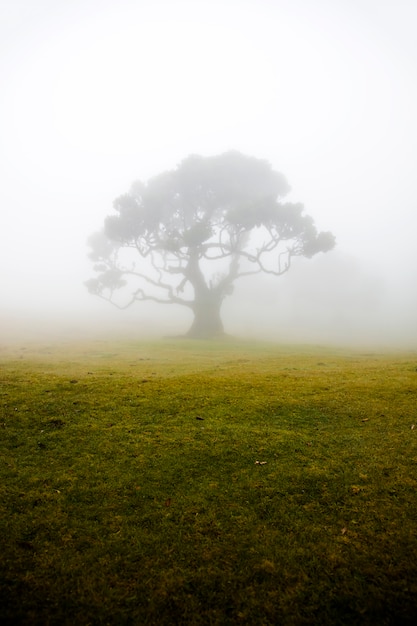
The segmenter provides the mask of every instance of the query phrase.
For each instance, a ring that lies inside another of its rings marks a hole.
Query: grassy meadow
[[[100,342],[5,346],[0,352],[0,618],[1,624],[73,625],[200,624],[296,625],[417,624],[417,353],[371,353],[314,347],[282,347],[231,341],[219,343],[167,340],[158,342]]]

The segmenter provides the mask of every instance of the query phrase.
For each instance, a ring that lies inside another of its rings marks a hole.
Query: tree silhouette
[[[272,170],[268,162],[232,151],[215,157],[189,156],[174,170],[160,174],[146,184],[135,182],[128,193],[114,200],[115,215],[107,217],[102,231],[91,236],[89,240],[92,250],[90,257],[95,263],[94,268],[98,275],[86,283],[89,291],[123,309],[136,302],[149,300],[160,303],[182,305],[192,310],[194,319],[187,336],[199,338],[208,338],[223,334],[221,306],[226,297],[232,294],[235,281],[242,277],[263,273],[279,276],[288,271],[294,256],[311,257],[317,253],[332,250],[336,241],[330,232],[317,232],[311,217],[303,214],[303,206],[298,203],[283,203],[282,199],[290,190],[284,176]],[[127,291],[125,301],[120,297]]]

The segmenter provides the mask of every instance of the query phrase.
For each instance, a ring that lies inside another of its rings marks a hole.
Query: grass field
[[[387,354],[305,347],[295,348],[232,342],[214,344],[169,340],[151,343],[104,342],[8,347],[0,352],[1,369],[0,406],[0,623],[5,624],[74,625],[177,624],[328,625],[417,623],[417,353]]]

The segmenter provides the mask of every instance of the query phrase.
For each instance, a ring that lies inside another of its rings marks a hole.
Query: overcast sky
[[[175,165],[190,153],[213,155],[232,149],[267,160],[287,177],[292,188],[291,200],[301,201],[320,229],[334,231],[338,245],[334,259],[353,258],[358,272],[383,279],[387,302],[395,300],[397,313],[403,308],[409,324],[417,314],[417,191],[415,171],[417,147],[417,1],[409,0],[0,0],[0,168],[0,274],[3,311],[90,311],[92,298],[82,283],[92,275],[87,256],[86,239],[112,210],[112,200],[127,190],[134,179],[145,179]]]

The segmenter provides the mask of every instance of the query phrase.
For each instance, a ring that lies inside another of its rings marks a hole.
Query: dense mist
[[[417,249],[415,245],[417,197],[413,167],[417,146],[417,44],[414,31],[417,5],[409,1],[365,0],[361,3],[299,0],[210,2],[179,0],[154,2],[79,0],[71,2],[17,0],[0,8],[0,74],[4,95],[0,104],[2,186],[0,190],[0,281],[1,287],[0,342],[111,337],[159,337],[183,334],[190,323],[190,313],[178,307],[142,302],[122,311],[89,294],[84,284],[93,274],[86,241],[113,212],[112,204],[137,178],[145,181],[175,166],[190,154],[209,156],[234,149],[267,161],[290,182],[290,202],[301,202],[320,230],[332,230],[338,243],[333,251],[308,259],[296,259],[288,273],[278,278],[264,275],[240,279],[221,308],[226,334],[279,342],[417,348]]]

